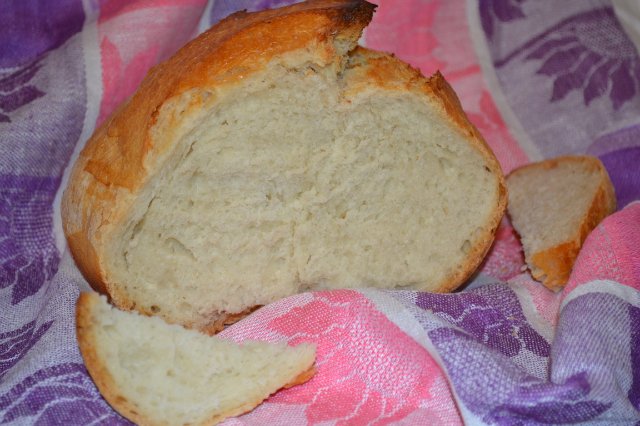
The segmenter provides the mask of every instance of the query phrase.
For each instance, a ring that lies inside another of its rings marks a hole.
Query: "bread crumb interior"
[[[498,199],[496,177],[487,169],[480,153],[468,144],[461,132],[442,119],[442,111],[414,93],[389,90],[361,90],[347,98],[344,89],[350,72],[348,68],[337,78],[335,69],[310,66],[294,70],[274,66],[267,71],[269,81],[260,76],[249,78],[236,89],[223,94],[176,145],[181,147],[180,160],[164,168],[151,197],[136,208],[138,212],[117,248],[115,278],[133,299],[147,303],[143,308],[185,324],[203,325],[207,318],[223,312],[239,312],[250,306],[265,304],[300,291],[351,287],[404,288],[436,290],[458,267],[479,238],[487,236],[486,225]]]
[[[292,348],[283,343],[273,344],[258,342],[248,342],[241,345],[215,337],[211,337],[174,325],[165,324],[161,319],[121,311],[108,305],[104,298],[99,298],[92,309],[91,326],[96,350],[115,385],[117,396],[127,401],[131,408],[154,424],[199,424],[215,415],[238,414],[237,410],[247,404],[249,409],[312,366],[316,354],[312,345],[303,344]]]
[[[568,161],[551,168],[541,168],[514,174],[508,178],[509,202],[509,212],[515,226],[519,231],[526,254],[532,254],[571,240],[577,234],[585,212],[589,209],[601,180],[598,171],[591,163]]]

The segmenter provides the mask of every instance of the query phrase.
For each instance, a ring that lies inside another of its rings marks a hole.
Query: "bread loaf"
[[[77,303],[77,336],[81,352],[88,370],[101,393],[113,408],[127,418],[140,425],[210,425],[251,410],[271,394],[283,387],[288,387],[304,382],[314,375],[315,348],[305,343],[295,347],[259,342],[248,342],[241,345],[167,323],[156,317],[151,318],[113,308],[106,300],[95,293],[82,293]]]
[[[507,203],[501,167],[477,130],[469,123],[454,92],[439,72],[430,78],[390,55],[355,46],[375,7],[361,0],[318,0],[260,13],[235,13],[185,46],[174,57],[152,69],[135,94],[91,137],[75,165],[63,201],[64,228],[71,252],[88,281],[120,307],[158,315],[171,322],[212,332],[256,307],[300,291],[349,287],[405,288],[441,292],[454,290],[474,271],[489,248]]]
[[[533,277],[552,290],[557,290],[563,287],[568,280],[575,260],[586,237],[604,218],[615,210],[616,204],[614,189],[605,168],[597,158],[588,156],[566,156],[527,165],[513,171],[507,178],[509,193],[508,211],[515,229],[521,237],[525,258]]]

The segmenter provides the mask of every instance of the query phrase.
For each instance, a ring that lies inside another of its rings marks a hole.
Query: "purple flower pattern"
[[[16,305],[26,298],[36,293],[57,271],[59,257],[52,234],[52,204],[60,179],[45,178],[4,176],[0,176],[0,288],[12,287],[12,305]]]
[[[640,308],[632,306],[629,306],[629,315],[631,327],[631,339],[630,343],[631,349],[631,359],[632,383],[628,393],[629,402],[640,412]]]
[[[272,8],[276,8],[281,7],[302,1],[300,0],[220,0],[213,3],[213,6],[209,15],[209,21],[210,25],[213,25],[222,19],[233,13],[243,10],[252,11],[257,11]]]
[[[640,162],[640,147],[636,146],[617,150],[611,152],[600,156],[600,159],[607,170],[615,189],[618,209],[620,209],[634,201],[640,199],[640,174],[637,173]]]
[[[527,424],[571,424],[607,419],[628,419],[629,409],[619,405],[612,413],[613,399],[602,399],[603,387],[615,383],[599,377],[598,367],[579,360],[593,357],[589,351],[581,354],[580,349],[563,347],[565,353],[555,353],[555,364],[550,364],[551,348],[547,341],[528,325],[516,295],[507,285],[489,285],[464,293],[446,295],[440,294],[418,293],[415,304],[424,310],[424,315],[434,315],[452,325],[426,327],[429,338],[441,359],[459,397],[466,407],[486,424],[504,425]],[[563,317],[563,326],[559,332],[564,345],[583,344],[584,340],[574,342],[566,340],[567,334],[578,326],[582,327],[581,333],[592,335],[600,333],[600,327],[609,327],[607,323],[583,326],[581,313],[588,312],[584,307],[601,312],[616,311],[623,301],[607,295],[588,294],[571,302]],[[640,360],[640,335],[637,331],[640,320],[640,309],[629,305],[630,329],[635,331],[631,340],[633,380],[628,399],[637,407],[640,402],[640,373],[636,374]],[[510,360],[524,348],[540,356],[539,365],[525,368]],[[530,371],[542,368],[547,371],[546,377],[530,375]],[[493,389],[490,395],[477,393],[477,389]],[[521,330],[528,330],[528,334],[521,336]],[[574,368],[568,370],[567,363]]]
[[[545,383],[537,383],[522,386],[513,393],[510,401],[494,408],[484,419],[487,423],[501,425],[526,424],[556,424],[585,422],[594,419],[611,407],[612,403],[599,401],[585,398],[590,394],[591,387],[584,372],[568,378],[563,384]]]
[[[13,2],[3,2],[0,12],[0,57],[0,68],[13,68],[32,62],[47,52],[59,47],[73,35],[81,30],[84,20],[83,2],[76,0],[60,0],[43,2],[38,0],[22,0]]]
[[[11,122],[10,118],[7,114],[27,104],[40,97],[46,94],[34,86],[28,84],[41,67],[37,60],[32,63],[20,68],[16,71],[10,72],[4,76],[0,75],[0,112],[0,122]]]
[[[483,420],[484,424],[499,425],[578,423],[595,419],[611,407],[612,403],[590,399],[591,386],[584,372],[575,375],[558,384],[533,377],[514,365],[487,351],[483,354],[478,354],[483,348],[468,334],[452,328],[443,327],[430,331],[428,334],[443,362],[461,399],[468,408]],[[493,393],[489,395],[478,394],[476,389],[492,389]],[[467,355],[460,355],[465,349]]]
[[[424,309],[428,309],[437,315],[463,330],[478,341],[487,346],[509,357],[515,357],[524,347],[540,357],[549,357],[550,346],[548,342],[529,325],[516,296],[506,285],[492,285],[483,287],[463,294],[445,295],[426,293],[419,294],[416,304]]]
[[[49,321],[43,324],[39,327],[36,327],[36,321],[34,320],[15,330],[8,332],[0,333],[0,381],[8,370],[20,361],[24,356],[40,339],[47,331],[50,327],[53,321]]]
[[[487,37],[492,38],[494,34],[495,28],[494,20],[498,20],[501,22],[509,22],[517,19],[521,19],[525,17],[521,4],[527,0],[479,0],[479,9],[482,27]]]
[[[527,61],[534,61],[540,64],[535,73],[553,78],[550,99],[551,103],[562,100],[570,93],[577,90],[582,92],[584,104],[587,106],[596,99],[606,95],[610,98],[614,110],[618,110],[621,106],[632,99],[640,90],[640,58],[636,49],[615,17],[612,8],[606,7],[581,13],[570,17],[540,34],[502,59],[496,61],[495,65],[500,68],[518,56]]]
[[[131,423],[114,412],[101,397],[90,378],[83,364],[77,363],[67,363],[41,369],[15,386],[5,395],[0,396],[0,425],[18,421],[25,424],[42,425],[94,424],[113,425],[127,425]]]
[[[277,8],[281,7],[302,1],[303,0],[263,0],[257,5],[257,9],[260,10],[266,9]]]
[[[637,166],[640,162],[640,146],[636,146],[640,138],[640,126],[631,125],[623,127],[601,135],[593,141],[587,150],[587,154],[598,156],[605,166],[614,186],[618,211],[633,201],[640,199],[640,175],[637,171]]]
[[[62,0],[51,3],[44,3],[33,0],[27,0],[13,4],[0,14],[0,38],[4,41],[0,45],[0,123],[11,123],[10,113],[45,95],[42,90],[29,83],[41,67],[40,62],[47,52],[60,46],[74,34],[81,30],[84,16],[81,2],[74,0]],[[41,16],[47,19],[33,19]]]
[[[81,363],[69,363],[45,368],[27,376],[34,363],[68,356],[69,348],[73,343],[73,327],[68,306],[51,315],[52,299],[29,300],[54,278],[60,260],[53,237],[53,204],[63,171],[81,132],[87,104],[82,41],[72,36],[82,29],[84,22],[84,2],[77,0],[62,0],[53,2],[25,1],[4,3],[0,15],[0,167],[0,289],[3,296],[0,317],[12,320],[1,321],[0,338],[0,423],[49,425],[126,423],[102,400]],[[64,293],[63,301],[71,299],[71,288],[61,288],[55,299]],[[42,339],[56,327],[62,339]]]

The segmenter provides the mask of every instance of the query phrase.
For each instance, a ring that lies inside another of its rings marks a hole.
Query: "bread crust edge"
[[[467,132],[476,147],[482,154],[487,163],[491,173],[498,178],[497,186],[497,201],[494,205],[494,209],[484,229],[475,246],[471,248],[467,260],[460,268],[449,277],[443,280],[436,292],[444,293],[453,291],[465,282],[477,269],[491,248],[494,241],[497,230],[506,210],[508,197],[506,182],[502,169],[495,155],[479,131],[468,119],[456,94],[450,85],[438,71],[434,76],[427,80],[430,82],[435,81],[435,93],[443,102],[448,117],[452,120],[452,124],[461,132]]]
[[[79,348],[86,368],[95,385],[100,393],[112,408],[124,417],[140,425],[152,425],[153,423],[136,411],[135,405],[117,392],[118,387],[108,369],[100,356],[94,343],[96,339],[92,319],[92,310],[98,301],[88,293],[82,292],[79,297],[76,306],[76,332]]]

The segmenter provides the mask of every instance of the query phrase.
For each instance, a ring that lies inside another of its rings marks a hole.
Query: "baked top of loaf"
[[[305,382],[314,375],[315,347],[304,343],[293,348],[282,343],[250,342],[239,344],[166,323],[159,318],[142,316],[136,313],[121,311],[108,304],[105,297],[92,293],[82,293],[77,303],[77,333],[80,349],[88,370],[101,393],[113,408],[125,417],[141,425],[207,425],[217,423],[228,417],[248,412],[278,389]]]
[[[587,156],[565,156],[526,165],[513,171],[507,178],[509,193],[509,201],[508,210],[515,229],[520,235],[524,250],[525,258],[534,278],[540,281],[550,289],[557,290],[563,287],[569,278],[575,260],[586,237],[603,219],[615,210],[616,202],[614,190],[606,170],[598,158]]]
[[[364,1],[309,1],[273,11],[234,14],[181,49],[174,57],[152,69],[135,94],[90,139],[75,165],[63,201],[63,221],[71,252],[88,281],[121,308],[160,315],[168,321],[213,332],[254,307],[300,291],[344,287],[409,288],[439,292],[454,290],[473,272],[489,248],[506,205],[506,191],[500,166],[476,129],[469,123],[452,89],[439,73],[428,79],[393,56],[355,46],[374,9]]]

